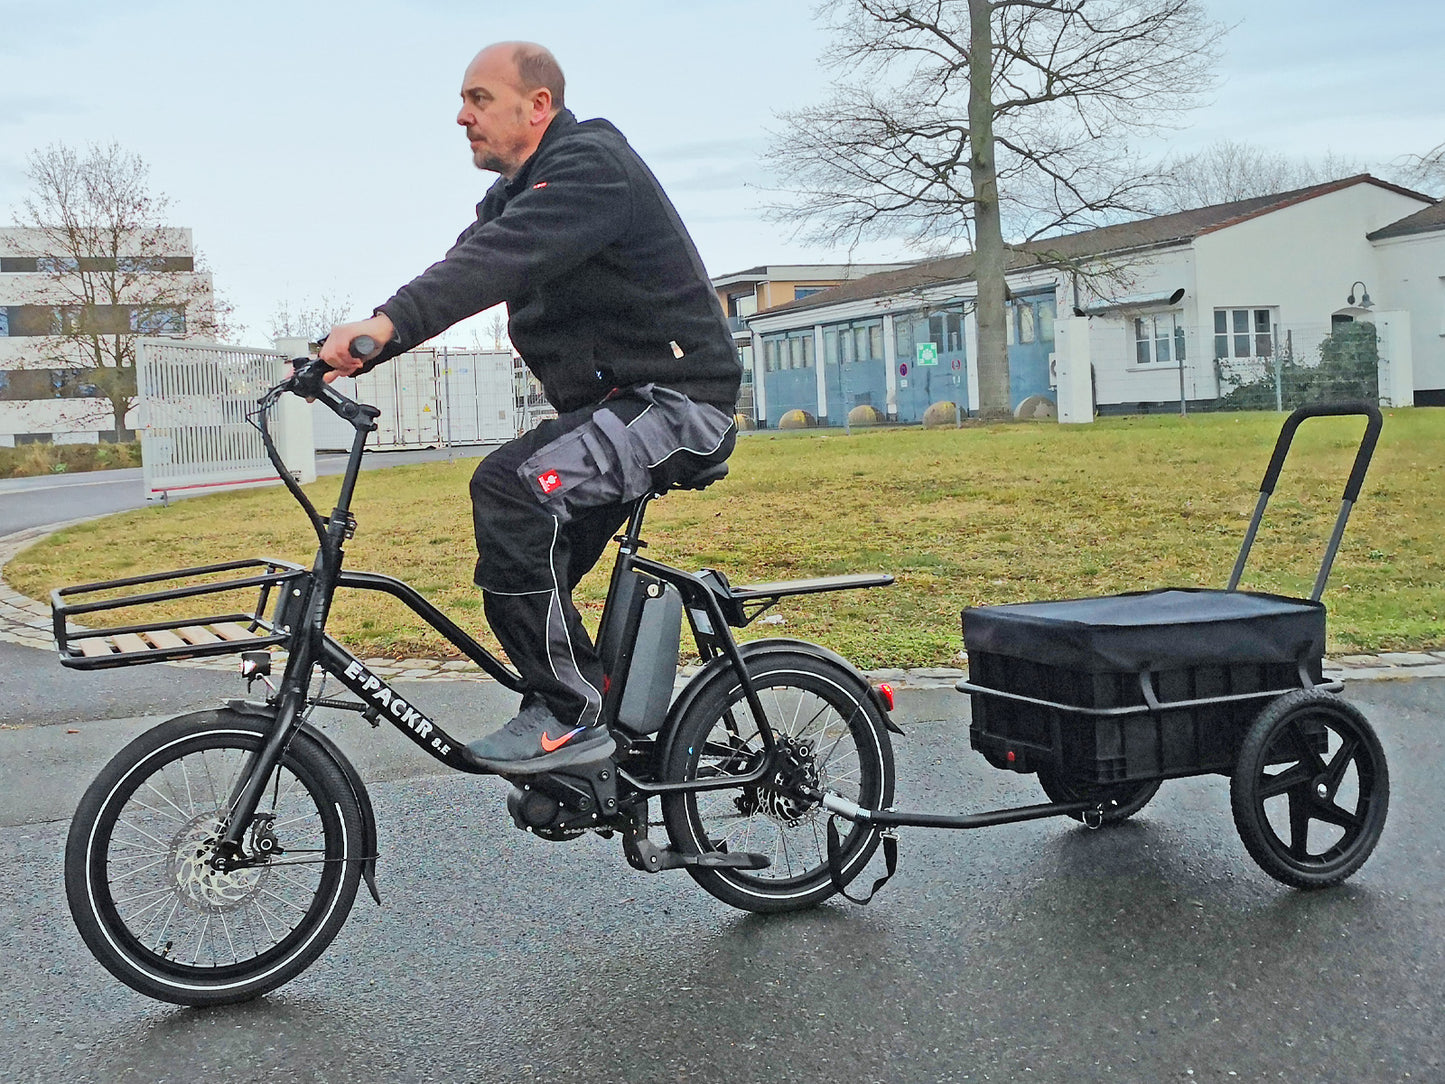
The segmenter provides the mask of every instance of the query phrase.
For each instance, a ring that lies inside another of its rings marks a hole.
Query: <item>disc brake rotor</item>
[[[776,742],[780,759],[778,769],[769,783],[748,787],[734,800],[741,813],[746,816],[762,813],[789,827],[797,826],[818,807],[816,801],[803,796],[806,792],[819,790],[819,775],[812,743],[789,737],[779,737]]]
[[[203,814],[192,819],[173,838],[170,850],[170,874],[181,901],[192,910],[205,913],[234,908],[259,893],[270,879],[271,871],[266,865],[253,866],[227,871],[216,870],[211,863],[222,828],[214,814]]]

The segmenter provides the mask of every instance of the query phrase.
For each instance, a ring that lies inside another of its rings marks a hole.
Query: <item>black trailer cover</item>
[[[1325,608],[1320,602],[1261,593],[1204,589],[1173,588],[1101,597],[966,608],[961,616],[966,650],[1021,658],[1062,668],[1093,673],[1153,671],[1233,663],[1297,663],[1301,658],[1320,659],[1325,645]]]

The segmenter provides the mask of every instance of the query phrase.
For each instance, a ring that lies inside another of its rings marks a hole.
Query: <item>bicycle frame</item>
[[[286,633],[287,665],[271,700],[276,724],[241,774],[228,804],[231,814],[218,850],[225,866],[244,863],[243,841],[270,777],[311,706],[357,710],[375,724],[383,717],[425,752],[453,770],[492,775],[457,738],[403,696],[324,631],[337,588],[379,591],[397,598],[504,687],[519,693],[526,689],[523,679],[410,586],[385,574],[343,571],[344,542],[353,535],[357,524],[350,510],[367,436],[376,429],[377,408],[351,401],[326,385],[316,397],[356,429],[337,502],[328,519],[323,522],[281,460],[267,423],[268,411],[281,394],[277,388],[263,398],[255,416],[266,450],[282,481],[312,521],[320,542],[311,570],[293,577],[277,606],[274,625]],[[674,782],[643,779],[619,767],[619,779],[632,789],[631,801],[669,792],[723,789],[760,782],[775,770],[775,735],[729,626],[738,614],[725,612],[717,591],[698,576],[637,556],[645,508],[660,493],[647,493],[634,503],[620,542],[602,618],[602,629],[617,620],[614,610],[628,576],[641,574],[674,586],[681,595],[698,651],[705,660],[722,657],[738,677],[764,748],[758,764],[748,773]],[[361,700],[358,704],[320,699],[309,694],[314,669],[333,676]],[[612,683],[604,697],[602,722],[613,724],[626,682]],[[637,613],[625,613],[618,634],[626,644],[636,633]]]

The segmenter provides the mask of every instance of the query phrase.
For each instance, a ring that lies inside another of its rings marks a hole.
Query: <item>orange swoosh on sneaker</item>
[[[584,729],[579,727],[556,739],[551,739],[545,730],[540,739],[540,743],[544,751],[549,753],[561,747],[582,731]]]

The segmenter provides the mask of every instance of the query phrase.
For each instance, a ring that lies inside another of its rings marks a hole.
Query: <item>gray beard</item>
[[[480,149],[473,154],[475,168],[481,170],[495,172],[501,174],[506,174],[506,165],[492,152]]]

